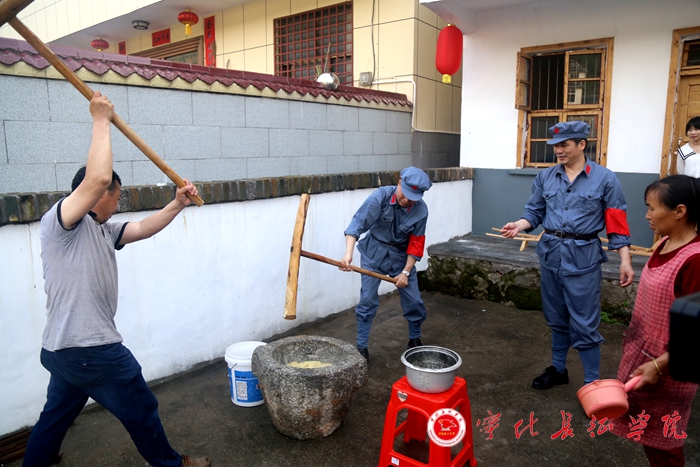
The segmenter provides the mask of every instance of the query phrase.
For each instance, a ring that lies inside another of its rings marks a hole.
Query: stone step
[[[542,310],[540,286],[540,264],[535,250],[536,242],[530,242],[524,251],[520,251],[521,242],[517,241],[478,235],[469,235],[429,246],[428,251],[430,257],[428,269],[420,273],[419,278],[421,289],[471,299],[485,300],[509,304],[521,309]],[[636,274],[633,284],[625,288],[619,287],[619,258],[616,252],[607,252],[609,261],[602,265],[603,281],[601,295],[601,309],[608,319],[628,323],[634,304],[639,278],[648,257],[635,255],[631,261]]]

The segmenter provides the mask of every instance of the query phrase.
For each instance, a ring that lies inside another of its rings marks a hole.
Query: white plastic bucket
[[[228,375],[230,386],[231,399],[234,404],[245,407],[257,406],[264,403],[258,379],[251,371],[251,357],[256,347],[267,344],[263,342],[250,341],[246,341],[231,345],[226,349],[225,358],[228,365]]]

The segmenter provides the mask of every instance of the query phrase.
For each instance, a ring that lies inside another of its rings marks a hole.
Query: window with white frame
[[[605,86],[610,82],[612,38],[552,46],[544,46],[522,49],[519,54],[516,75],[516,107],[520,112],[521,129],[519,135],[519,165],[526,167],[545,167],[557,164],[552,145],[547,145],[546,141],[551,138],[547,129],[562,121],[584,121],[592,127],[585,152],[588,158],[604,165],[606,158],[606,134],[609,99],[609,89]]]

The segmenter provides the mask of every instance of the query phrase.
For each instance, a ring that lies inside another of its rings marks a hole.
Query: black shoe
[[[357,347],[358,352],[368,361],[369,359],[369,353],[367,348],[363,348]]]
[[[536,378],[532,382],[532,387],[536,389],[548,389],[556,385],[569,384],[568,371],[566,368],[562,374],[553,366],[549,366],[543,373],[543,374]]]
[[[412,349],[410,348],[418,347],[423,345],[421,339],[419,338],[413,338],[415,339],[410,339],[408,342],[407,349]]]

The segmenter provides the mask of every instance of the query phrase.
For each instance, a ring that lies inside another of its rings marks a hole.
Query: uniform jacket
[[[344,234],[359,238],[363,233],[368,232],[366,236],[358,242],[358,249],[363,256],[380,260],[387,254],[392,255],[392,264],[396,260],[405,262],[407,253],[419,260],[423,257],[428,211],[427,204],[422,200],[407,208],[401,207],[396,200],[396,186],[385,186],[378,189],[369,196],[355,214]]]
[[[629,229],[626,219],[626,201],[619,181],[613,172],[587,159],[584,170],[570,183],[563,166],[558,164],[540,172],[533,182],[532,194],[525,207],[525,212],[522,217],[532,225],[532,230],[541,224],[546,230],[555,231],[559,230],[574,234],[597,234],[605,228],[609,242],[608,249],[613,250],[630,245],[629,236]],[[536,248],[542,266],[554,272],[559,272],[563,275],[576,275],[590,272],[600,264],[608,260],[598,237],[591,240],[563,239],[544,233]]]

